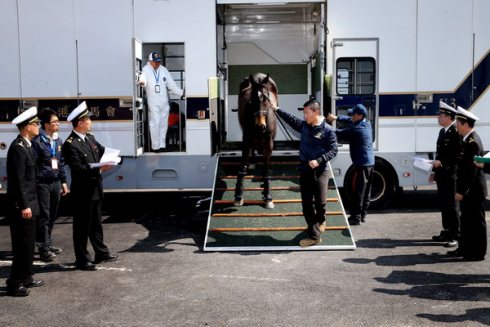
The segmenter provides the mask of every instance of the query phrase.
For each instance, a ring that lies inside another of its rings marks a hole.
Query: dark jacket
[[[354,122],[353,123],[351,117],[345,116],[338,116],[336,120],[350,122],[349,126],[345,128],[335,130],[336,136],[349,142],[350,156],[353,163],[358,166],[373,166],[375,163],[373,148],[372,128],[370,122],[366,119]]]
[[[317,169],[322,170],[327,170],[327,162],[334,158],[337,153],[337,146],[336,137],[331,126],[327,124],[325,120],[319,125],[315,126],[308,125],[305,120],[300,119],[282,110],[278,109],[277,112],[279,116],[295,130],[301,133],[300,147],[299,150],[299,158],[301,163],[300,168],[303,169],[310,169],[308,162],[312,160],[317,160],[320,165]]]
[[[458,162],[457,173],[457,181],[456,192],[465,196],[470,196],[476,199],[484,199],[487,195],[487,189],[486,180],[483,169],[479,168],[474,165],[474,156],[483,156],[483,148],[481,140],[477,133],[474,131],[469,134],[465,141],[463,141],[462,146],[461,155]]]
[[[71,175],[71,184],[70,188],[72,195],[75,199],[94,200],[98,200],[102,198],[103,189],[102,186],[102,177],[99,168],[90,168],[89,163],[98,163],[105,149],[102,145],[98,143],[92,134],[87,134],[87,142],[83,140],[73,131],[62,146],[62,153],[68,166],[70,167]]]
[[[441,167],[437,168],[434,168],[434,172],[436,175],[436,180],[438,175],[444,174],[444,176],[451,175],[456,173],[457,163],[461,154],[462,142],[462,138],[458,133],[456,129],[455,124],[452,124],[446,132],[444,128],[440,129],[439,135],[437,141],[437,150],[435,159],[441,161]]]
[[[7,156],[7,177],[8,181],[7,188],[7,196],[11,204],[16,208],[21,210],[29,208],[31,209],[33,215],[39,215],[39,209],[37,195],[36,170],[36,165],[33,153],[32,148],[24,138],[19,135],[10,145]]]
[[[38,170],[37,171],[37,179],[39,183],[49,183],[60,180],[62,183],[66,183],[66,172],[64,159],[61,152],[62,142],[60,138],[54,140],[54,149],[51,148],[51,143],[49,138],[45,131],[41,130],[40,134],[32,140],[32,144],[35,158]],[[58,162],[58,170],[52,170],[52,158],[56,158]]]

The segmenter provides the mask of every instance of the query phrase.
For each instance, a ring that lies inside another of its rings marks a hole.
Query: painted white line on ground
[[[290,282],[293,281],[289,279],[273,278],[261,278],[246,276],[240,276],[222,275],[208,275],[209,278],[216,278],[235,279],[239,279],[255,281],[276,282]]]
[[[59,264],[50,263],[34,262],[33,264],[34,266],[38,266],[42,268],[46,268],[50,266],[55,266],[62,269],[70,270],[74,270],[76,269],[75,265],[71,265]],[[97,270],[106,270],[111,271],[109,270],[115,271],[130,272],[133,270],[129,268],[108,267],[98,266],[97,265]],[[12,266],[11,265],[12,261],[8,260],[0,260],[0,267]]]

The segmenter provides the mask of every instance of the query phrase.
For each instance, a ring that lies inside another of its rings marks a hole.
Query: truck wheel
[[[371,201],[370,208],[383,208],[391,202],[396,194],[397,186],[396,174],[388,163],[380,159],[376,159],[373,175],[373,180],[371,192]],[[355,173],[351,166],[348,171],[345,178],[344,187],[345,196],[346,196],[349,203],[351,203],[355,193],[354,176]]]

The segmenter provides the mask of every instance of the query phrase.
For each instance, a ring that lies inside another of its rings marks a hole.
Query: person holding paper
[[[430,176],[430,181],[435,181],[437,185],[439,206],[442,218],[442,229],[439,235],[432,236],[432,240],[439,242],[445,242],[444,247],[456,247],[458,244],[458,240],[460,232],[459,209],[459,204],[455,201],[456,185],[456,174],[457,162],[460,156],[462,144],[462,140],[456,129],[455,118],[456,110],[442,101],[439,102],[438,122],[441,127],[437,141],[436,159],[432,162],[433,168],[433,172]]]
[[[113,167],[106,164],[100,168],[91,168],[89,163],[98,163],[105,149],[90,132],[92,123],[90,118],[91,114],[84,101],[68,115],[67,120],[72,122],[73,131],[62,146],[62,153],[71,171],[71,190],[74,212],[73,231],[74,249],[76,260],[76,268],[83,270],[96,270],[95,263],[117,260],[118,256],[110,253],[103,240],[103,230],[101,222],[101,204],[103,196],[102,178],[101,173]],[[91,257],[86,248],[89,239],[95,252],[95,259],[93,263]]]
[[[52,238],[52,232],[58,213],[58,208],[60,201],[61,195],[66,195],[68,191],[64,159],[61,153],[62,140],[58,137],[58,133],[60,124],[57,114],[54,110],[47,108],[39,111],[39,116],[42,128],[39,135],[34,138],[32,142],[37,169],[37,183],[38,199],[40,210],[40,214],[37,221],[37,226],[36,239],[39,255],[41,261],[49,262],[53,260],[57,254],[61,253],[62,249],[53,245]]]
[[[151,142],[151,147],[154,152],[162,152],[166,151],[166,136],[168,128],[168,119],[170,108],[168,90],[180,97],[183,96],[184,91],[178,87],[167,69],[161,65],[162,57],[156,51],[149,54],[148,64],[142,69],[142,73],[139,79],[139,84],[145,87],[148,104],[148,118]]]
[[[461,225],[461,234],[459,242],[459,246],[456,250],[448,252],[448,255],[462,257],[464,261],[481,261],[485,259],[487,248],[487,232],[485,216],[485,198],[487,195],[487,190],[486,179],[483,170],[474,165],[474,156],[483,156],[483,146],[480,138],[474,128],[475,122],[479,120],[477,116],[470,112],[458,106],[456,115],[457,123],[457,129],[463,140],[461,156],[458,160],[456,190],[455,198],[460,204],[461,215],[460,219]]]

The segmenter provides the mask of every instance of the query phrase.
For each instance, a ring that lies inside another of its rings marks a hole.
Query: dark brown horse
[[[270,162],[276,130],[276,116],[271,106],[278,106],[278,92],[276,84],[269,76],[262,73],[256,73],[255,75],[251,75],[240,84],[240,90],[238,102],[239,106],[238,110],[239,120],[243,135],[242,142],[242,160],[238,174],[235,192],[235,205],[239,206],[243,205],[243,181],[250,163],[250,159],[254,154],[255,151],[263,156],[263,197],[264,203],[267,208],[273,208],[274,206],[270,190]]]

